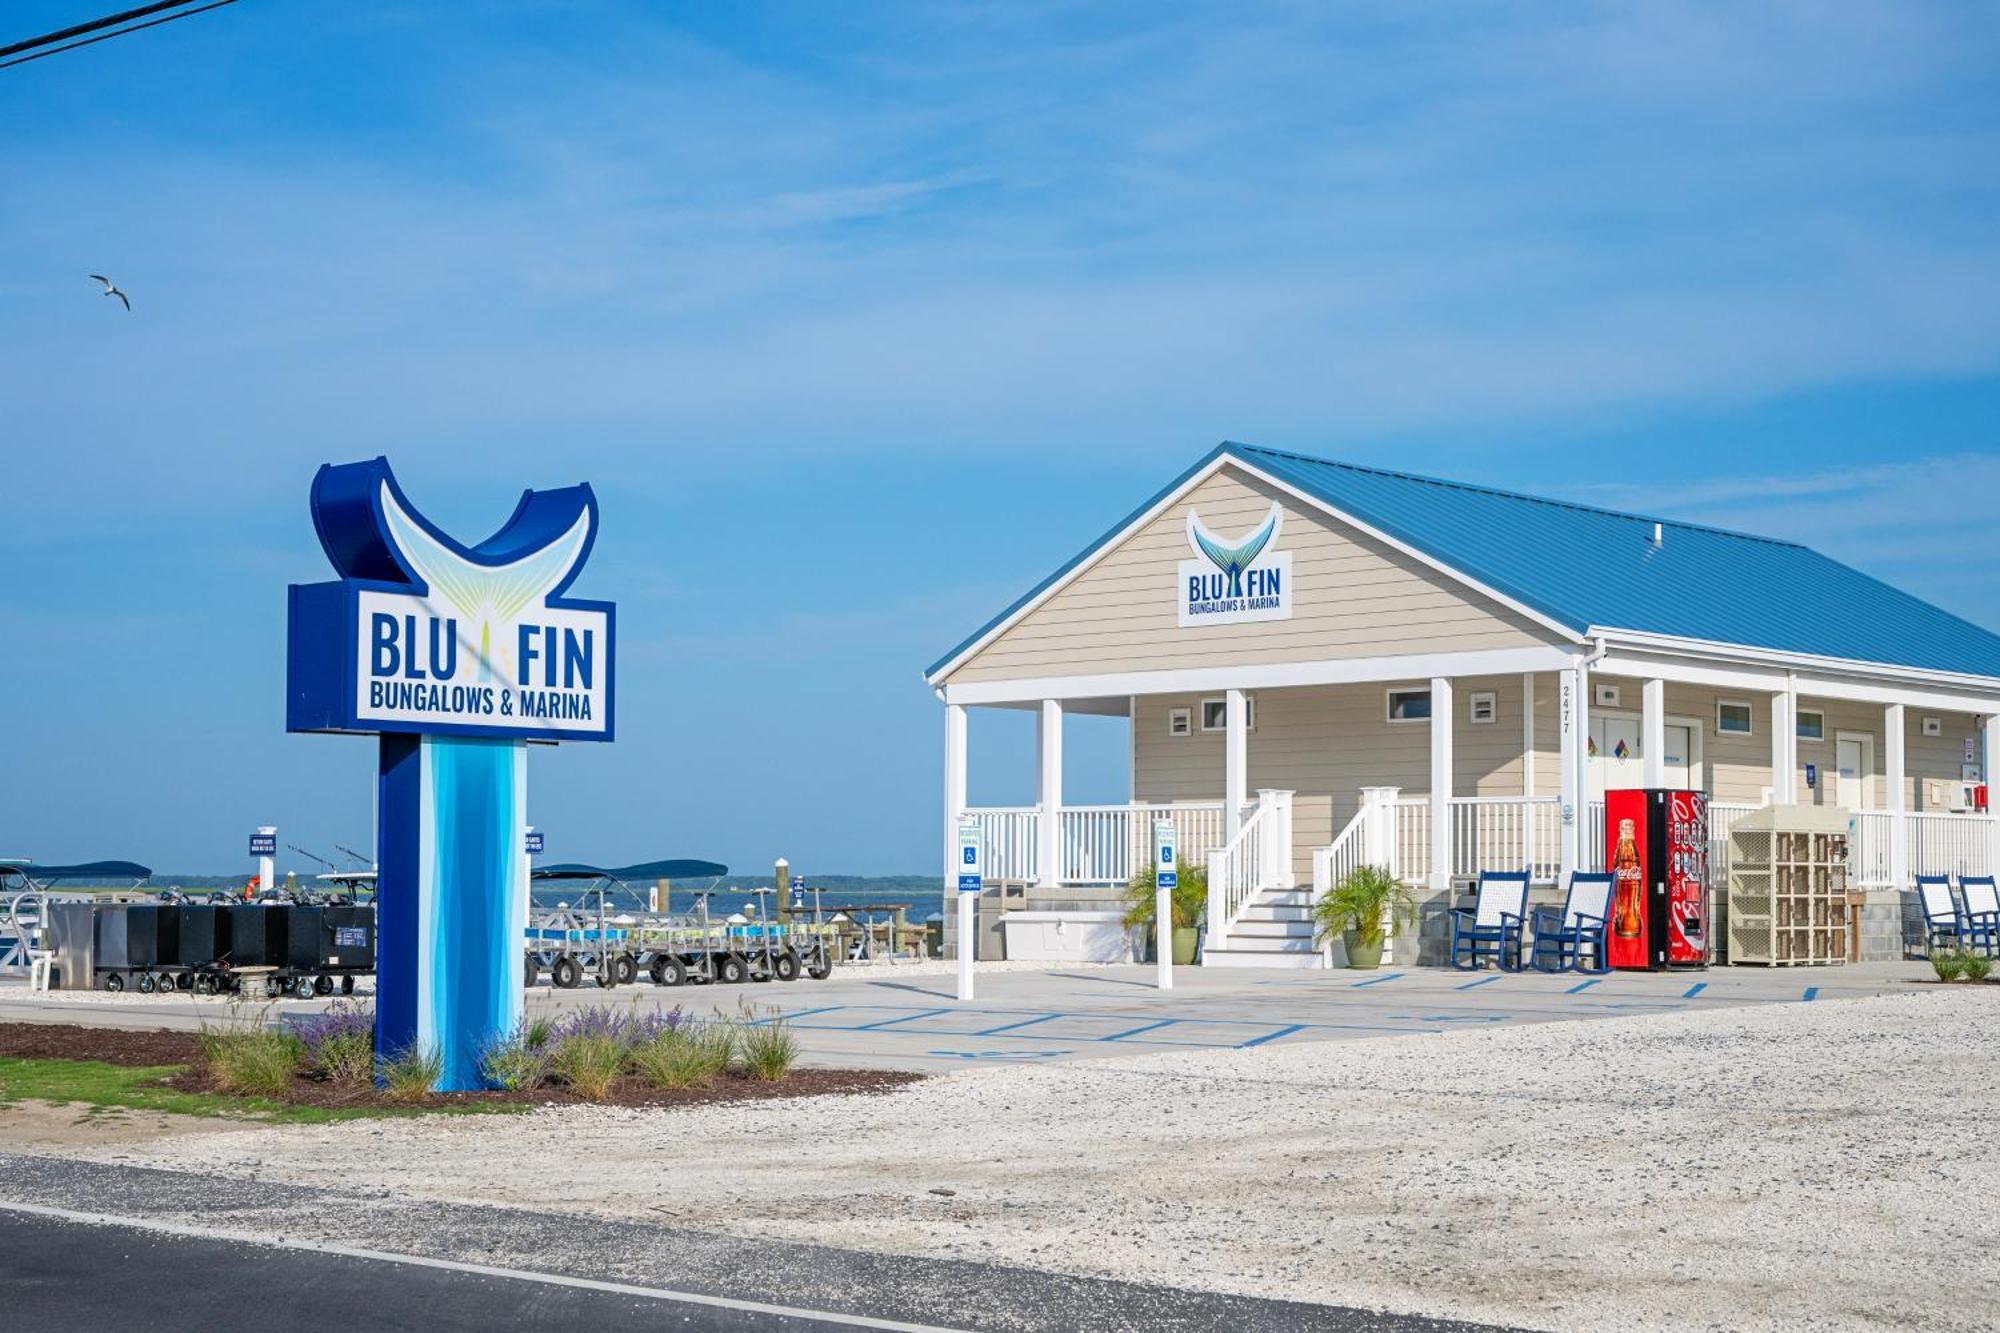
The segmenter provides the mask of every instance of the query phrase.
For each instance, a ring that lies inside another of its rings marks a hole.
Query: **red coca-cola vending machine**
[[[1608,962],[1613,968],[1655,970],[1673,967],[1704,967],[1710,961],[1708,881],[1708,798],[1704,792],[1660,789],[1607,791],[1605,799],[1605,848],[1614,886],[1606,935]]]

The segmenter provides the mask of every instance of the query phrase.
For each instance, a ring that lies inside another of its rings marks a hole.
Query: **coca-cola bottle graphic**
[[[1612,872],[1614,877],[1615,893],[1612,925],[1614,936],[1623,939],[1637,939],[1643,931],[1642,902],[1643,874],[1638,855],[1634,820],[1620,820]]]

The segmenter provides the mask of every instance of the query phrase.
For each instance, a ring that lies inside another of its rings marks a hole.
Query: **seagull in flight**
[[[101,295],[108,296],[115,296],[121,301],[128,312],[131,308],[128,296],[114,284],[111,279],[102,275],[92,274],[91,277],[103,284],[104,290]]]

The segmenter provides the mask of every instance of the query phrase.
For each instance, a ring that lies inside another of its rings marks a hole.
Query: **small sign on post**
[[[531,828],[525,832],[525,854],[531,856],[543,854],[545,843],[543,831]]]
[[[957,927],[957,998],[964,1002],[974,998],[973,964],[976,950],[976,923],[977,901],[983,887],[983,840],[981,827],[977,821],[967,820],[958,824],[956,865],[958,898]]]
[[[1159,989],[1170,989],[1172,985],[1172,899],[1178,883],[1177,829],[1172,820],[1157,820],[1154,825],[1154,859],[1156,886],[1156,937],[1157,981]]]
[[[268,857],[276,855],[276,832],[260,832],[249,834],[249,857]]]

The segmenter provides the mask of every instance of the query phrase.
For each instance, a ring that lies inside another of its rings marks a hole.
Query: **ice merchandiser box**
[[[1607,865],[1614,881],[1606,938],[1608,961],[1613,968],[1653,970],[1705,966],[1710,962],[1708,880],[1709,822],[1706,792],[1662,789],[1609,790],[1605,797],[1605,842]]]

